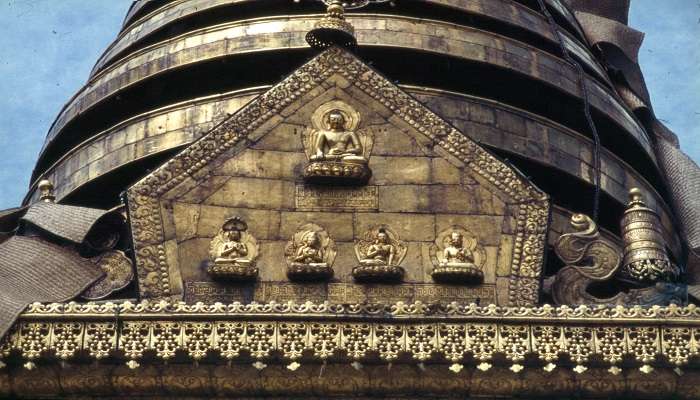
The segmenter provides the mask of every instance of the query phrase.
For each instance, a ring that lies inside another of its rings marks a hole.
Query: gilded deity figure
[[[459,232],[451,232],[449,244],[443,251],[443,260],[440,261],[440,266],[463,267],[474,267],[474,257],[472,251],[464,247],[464,236]]]
[[[462,227],[458,226],[453,226],[439,233],[435,245],[431,247],[431,257],[433,261],[434,268],[431,274],[435,282],[455,284],[477,284],[483,282],[484,274],[482,269],[486,259],[486,253],[484,249],[478,242],[474,235]]]
[[[315,110],[311,117],[311,124],[302,135],[302,141],[309,163],[304,170],[304,178],[308,183],[327,184],[342,183],[361,184],[366,183],[372,174],[368,166],[368,162],[373,144],[373,137],[367,129],[360,129],[361,114],[350,105],[340,100],[334,100],[322,105]]]
[[[391,244],[387,233],[384,229],[380,229],[377,234],[373,243],[367,247],[367,251],[366,258],[362,259],[359,261],[361,265],[392,265],[396,254],[396,247],[392,244]]]
[[[403,279],[404,269],[398,265],[403,261],[407,252],[407,247],[388,226],[383,225],[370,230],[365,234],[363,239],[356,241],[355,250],[359,265],[353,268],[352,274],[355,280],[361,282],[378,282],[382,283],[398,282]]]
[[[292,237],[285,250],[285,254],[288,266],[287,273],[288,277],[292,280],[301,281],[317,281],[329,279],[333,276],[332,264],[336,255],[335,244],[324,229],[317,225],[313,224],[306,224],[300,228]]]
[[[212,241],[210,248],[210,256],[212,261],[209,265],[208,270],[209,274],[216,278],[233,279],[248,279],[256,277],[258,271],[255,267],[255,260],[257,256],[257,242],[251,235],[247,233],[247,223],[237,216],[226,221],[217,235]]]
[[[363,148],[359,138],[356,132],[347,129],[346,121],[341,111],[337,110],[332,110],[326,116],[326,122],[329,129],[323,129],[316,132],[313,147],[313,153],[310,157],[310,161],[338,161],[362,164],[366,164],[367,160],[362,156],[363,152]]]
[[[245,245],[241,241],[241,231],[236,229],[229,230],[225,230],[223,235],[224,241],[220,248],[219,257],[215,258],[215,263],[224,263],[233,262],[243,264],[249,264],[250,260],[243,258],[248,255],[248,251]]]
[[[323,266],[323,267],[327,266],[323,258],[323,250],[321,247],[321,243],[317,233],[311,230],[304,235],[301,246],[297,249],[295,257],[293,259],[294,263],[298,265]]]

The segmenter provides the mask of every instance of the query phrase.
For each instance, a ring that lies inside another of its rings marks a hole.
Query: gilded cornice
[[[421,302],[385,304],[343,304],[307,302],[303,303],[289,302],[211,304],[145,300],[140,302],[125,301],[121,302],[79,303],[75,302],[61,303],[32,303],[19,318],[22,322],[74,319],[110,318],[116,316],[122,320],[158,319],[179,320],[208,318],[217,319],[257,317],[267,316],[278,317],[287,316],[303,318],[307,317],[336,319],[342,317],[351,320],[370,318],[385,320],[403,319],[410,320],[438,320],[453,319],[465,321],[514,322],[584,323],[596,325],[632,325],[647,324],[654,325],[693,326],[700,323],[700,308],[692,304],[684,307],[675,305],[646,307],[604,306],[563,306],[555,307],[547,304],[537,307],[503,307],[492,304],[484,306],[457,303],[441,304],[430,304]]]
[[[476,361],[478,369],[487,370],[502,357],[515,369],[567,366],[580,374],[602,361],[614,375],[617,368],[638,368],[645,373],[653,372],[655,366],[685,366],[698,354],[700,342],[700,309],[694,306],[682,307],[557,307],[517,308],[455,304],[438,305],[421,303],[382,305],[359,304],[349,305],[277,303],[257,304],[194,304],[159,302],[91,304],[34,304],[22,315],[16,328],[0,346],[0,357],[18,353],[28,363],[46,356],[68,361],[85,351],[92,359],[123,358],[133,369],[152,358],[167,360],[185,353],[191,361],[199,361],[212,354],[222,361],[241,358],[265,361],[280,356],[288,362],[301,361],[303,353],[321,361],[340,356],[349,360],[391,362],[407,357],[414,362],[433,361],[450,364],[459,372],[470,359]]]

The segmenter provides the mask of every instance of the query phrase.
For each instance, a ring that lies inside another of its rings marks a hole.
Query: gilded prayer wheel
[[[630,201],[621,221],[621,229],[624,246],[624,252],[623,265],[621,273],[624,279],[637,284],[651,284],[663,279],[673,277],[672,268],[661,232],[659,217],[657,213],[645,204],[641,192],[638,188],[634,188],[629,191]]]

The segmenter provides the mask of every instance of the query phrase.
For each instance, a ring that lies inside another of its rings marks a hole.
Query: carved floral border
[[[164,246],[163,224],[159,201],[160,197],[187,180],[196,180],[197,172],[221,154],[243,141],[250,134],[292,103],[334,74],[340,75],[392,111],[415,129],[428,137],[445,151],[465,163],[471,170],[512,199],[509,205],[517,207],[514,252],[508,291],[510,305],[531,306],[537,303],[550,209],[548,196],[530,183],[525,177],[457,130],[388,80],[345,50],[338,48],[332,48],[323,52],[207,134],[130,188],[127,193],[141,297],[147,298],[167,298],[173,294],[170,285],[169,267]]]
[[[642,372],[649,373],[655,368],[651,365],[684,366],[700,354],[700,332],[697,309],[679,308],[658,309],[651,313],[658,316],[623,320],[612,324],[602,317],[593,323],[569,317],[591,313],[599,315],[630,314],[631,309],[541,308],[528,311],[512,308],[452,306],[465,314],[426,320],[373,318],[324,320],[305,315],[289,315],[282,321],[251,317],[243,313],[228,313],[227,310],[275,309],[275,305],[216,305],[225,309],[202,319],[191,315],[173,314],[166,307],[193,309],[185,304],[167,305],[160,303],[153,306],[158,311],[155,315],[126,304],[117,307],[132,308],[117,318],[109,312],[98,315],[43,314],[41,319],[31,318],[40,308],[30,310],[7,338],[0,343],[0,359],[17,354],[28,362],[44,357],[68,360],[87,354],[94,360],[111,358],[126,359],[127,365],[135,369],[141,360],[153,357],[166,361],[181,353],[196,362],[212,355],[222,360],[249,358],[262,361],[279,357],[292,362],[308,355],[320,361],[342,356],[357,361],[377,359],[387,363],[407,357],[417,362],[444,360],[458,365],[471,359],[479,363],[479,368],[488,368],[496,356],[503,357],[518,371],[524,368],[520,363],[530,356],[536,357],[540,364],[552,369],[559,365],[575,365],[574,371],[584,373],[587,364],[603,362],[610,366],[611,373],[636,364]],[[660,317],[665,314],[683,315],[692,313],[696,321],[689,325],[687,320]],[[401,312],[427,311],[419,305],[401,308]],[[499,319],[469,318],[483,314]],[[526,320],[515,317],[533,314],[537,317]],[[542,313],[560,316],[542,319]],[[208,306],[198,305],[201,313]],[[74,311],[81,311],[81,307],[72,307]]]

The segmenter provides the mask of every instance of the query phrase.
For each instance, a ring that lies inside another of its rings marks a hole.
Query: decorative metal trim
[[[239,316],[266,316],[331,317],[335,319],[341,317],[374,319],[379,318],[392,319],[398,317],[424,320],[432,318],[471,318],[483,321],[499,320],[552,322],[604,324],[645,324],[700,325],[700,308],[692,304],[684,307],[673,305],[662,307],[588,306],[582,305],[577,307],[544,305],[539,307],[501,307],[493,304],[486,306],[459,303],[431,304],[421,302],[384,304],[363,303],[359,304],[342,304],[305,302],[233,303],[228,304],[218,303],[210,304],[144,300],[138,303],[127,301],[119,303],[109,302],[91,303],[32,303],[20,317],[21,322],[54,319],[108,318],[112,319],[116,316],[124,320],[146,318],[176,319],[199,318],[221,318]]]
[[[321,361],[339,354],[358,361],[376,356],[382,361],[391,362],[404,354],[421,363],[441,354],[449,362],[460,363],[468,355],[485,364],[498,355],[515,364],[534,354],[542,362],[554,363],[565,355],[584,372],[587,368],[582,366],[596,357],[613,366],[621,363],[626,356],[645,367],[654,362],[681,367],[700,352],[700,309],[694,306],[640,308],[570,307],[509,308],[454,304],[436,307],[420,303],[384,305],[277,304],[231,304],[135,303],[117,304],[34,304],[23,315],[15,330],[0,345],[0,359],[16,351],[29,362],[46,355],[67,361],[83,350],[95,359],[117,356],[126,358],[129,366],[136,367],[139,359],[154,356],[165,361],[182,352],[195,362],[212,353],[228,361],[246,355],[261,361],[279,355],[288,360],[297,360],[305,353]],[[283,322],[269,319],[275,315],[285,315]]]

